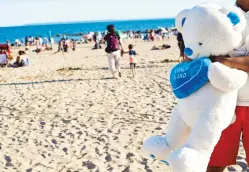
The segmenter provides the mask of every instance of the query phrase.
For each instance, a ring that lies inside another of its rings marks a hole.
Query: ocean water
[[[17,39],[24,41],[25,36],[30,36],[37,37],[35,36],[48,37],[49,35],[49,31],[51,31],[52,35],[55,39],[59,41],[60,37],[56,37],[57,34],[66,34],[83,33],[87,33],[91,31],[96,32],[94,31],[99,31],[103,32],[106,30],[106,26],[109,24],[114,24],[117,30],[125,31],[132,30],[139,31],[137,30],[144,31],[147,29],[156,29],[159,27],[157,26],[164,27],[174,27],[175,25],[175,19],[171,18],[172,19],[161,19],[139,20],[121,21],[89,22],[76,23],[54,24],[50,24],[22,26],[10,27],[0,27],[0,43],[5,43],[7,39],[13,42]],[[70,37],[73,38],[79,39],[81,37]]]

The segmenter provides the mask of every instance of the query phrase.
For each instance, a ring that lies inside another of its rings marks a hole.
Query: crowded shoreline
[[[95,32],[92,31],[87,33],[82,32],[69,34],[71,33],[57,34],[51,35],[51,33],[52,32],[48,31],[47,37],[38,36],[26,36],[20,39],[16,38],[15,41],[9,41],[9,39],[6,40],[7,44],[9,44],[11,46],[21,46],[34,45],[36,40],[38,39],[42,39],[45,42],[49,42],[52,44],[57,43],[62,39],[67,37],[68,39],[72,39],[78,42],[79,43],[83,43],[89,41],[96,33],[100,33],[103,37],[106,33],[106,31],[104,32],[97,31]],[[167,37],[169,32],[170,34],[172,31],[174,35],[177,31],[175,27],[167,28],[158,26],[158,28],[154,29],[147,29],[143,31],[139,30],[135,30],[121,31],[124,35],[124,38],[128,39],[129,38],[135,38],[135,39],[139,38],[146,39],[146,35],[152,34],[150,33],[153,32],[157,35],[159,35],[163,37]],[[161,32],[165,33],[161,35]],[[1,42],[4,43],[6,42]]]
[[[106,42],[104,38],[107,33],[107,30],[104,34],[99,31],[97,32],[89,32],[88,34],[84,35],[78,40],[74,39],[69,39],[67,34],[63,34],[57,43],[54,38],[49,31],[49,38],[45,37],[43,38],[39,36],[35,37],[30,36],[26,36],[24,43],[17,39],[16,38],[15,43],[11,43],[8,39],[5,44],[1,44],[0,47],[1,50],[0,55],[0,64],[3,68],[4,66],[9,67],[21,67],[29,65],[29,61],[27,53],[32,52],[40,53],[42,51],[54,51],[55,44],[57,44],[57,52],[53,53],[57,53],[61,51],[68,52],[70,48],[72,51],[76,51],[77,45],[82,44],[90,44],[94,43],[93,49],[100,49],[104,46],[106,46]],[[150,30],[148,29],[144,32],[137,31],[137,32],[132,31],[126,32],[117,31],[120,36],[121,40],[134,39],[139,39],[143,41],[150,41],[154,42],[154,41],[170,39],[171,35],[177,35],[177,30],[173,29],[158,27],[157,31],[152,29]],[[19,51],[16,58],[13,57],[11,50],[12,47],[24,47],[25,45],[25,49]],[[164,45],[156,46],[155,45],[150,49],[157,50],[170,48],[170,45],[162,44]]]

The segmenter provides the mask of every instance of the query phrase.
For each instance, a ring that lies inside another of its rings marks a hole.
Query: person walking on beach
[[[239,91],[237,104],[236,111],[236,121],[227,128],[223,132],[220,139],[213,152],[209,163],[209,167],[207,168],[207,172],[223,172],[226,167],[232,165],[236,165],[236,158],[238,154],[241,136],[242,134],[242,141],[246,154],[246,161],[249,166],[249,92],[248,87],[249,89],[249,78],[245,85]],[[212,60],[223,64],[230,67],[245,71],[245,72],[249,72],[249,57],[246,53],[244,57],[229,58],[227,57],[214,57]],[[237,6],[241,8],[245,13],[249,12],[249,0],[237,0],[236,2]]]
[[[115,77],[116,79],[115,74],[116,70],[118,71],[119,75],[119,77],[121,77],[120,62],[119,63],[121,56],[121,51],[123,51],[122,41],[121,43],[120,38],[120,37],[118,33],[115,30],[115,29],[114,25],[108,25],[107,28],[108,33],[105,35],[104,39],[107,43],[107,46],[105,50],[107,54],[108,58],[109,65],[114,79]]]
[[[150,39],[151,41],[155,41],[155,31],[152,29],[150,33]]]
[[[9,40],[6,40],[6,43],[8,47],[11,47],[11,44]]]
[[[101,49],[102,48],[100,44],[102,37],[100,30],[99,32],[95,32],[95,34],[93,36],[93,40],[95,43],[93,50],[94,49]]]
[[[128,53],[129,55],[130,68],[132,72],[133,77],[135,77],[136,73],[135,74],[136,62],[136,56],[138,55],[135,49],[134,50],[134,46],[131,44],[130,43],[128,47],[129,51],[128,52],[124,52],[124,54]]]
[[[25,40],[25,46],[28,46],[28,37],[26,35]]]
[[[36,37],[35,41],[36,49],[36,53],[40,53],[42,49],[42,45],[41,41],[39,37]]]
[[[127,53],[129,53],[130,67],[131,70],[132,72],[134,78],[136,74],[135,70],[136,66],[136,56],[138,55],[136,51],[135,52],[134,47],[131,43],[128,47],[129,48],[129,52]]]
[[[54,43],[54,38],[50,36],[49,38],[50,46],[50,50],[53,50],[53,46],[55,42]]]

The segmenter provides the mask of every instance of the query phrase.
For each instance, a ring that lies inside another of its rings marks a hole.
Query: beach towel
[[[6,54],[0,54],[0,64],[6,64],[7,62],[7,58]]]
[[[170,81],[172,88],[174,94],[177,98],[182,99],[188,96],[197,91],[201,88],[207,83],[209,82],[208,75],[208,71],[209,65],[213,62],[208,58],[201,58],[194,60],[191,62],[184,62],[177,65],[171,70],[170,75]]]

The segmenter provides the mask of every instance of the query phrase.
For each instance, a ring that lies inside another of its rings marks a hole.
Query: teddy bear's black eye
[[[204,44],[201,42],[199,42],[199,45],[202,46]]]

